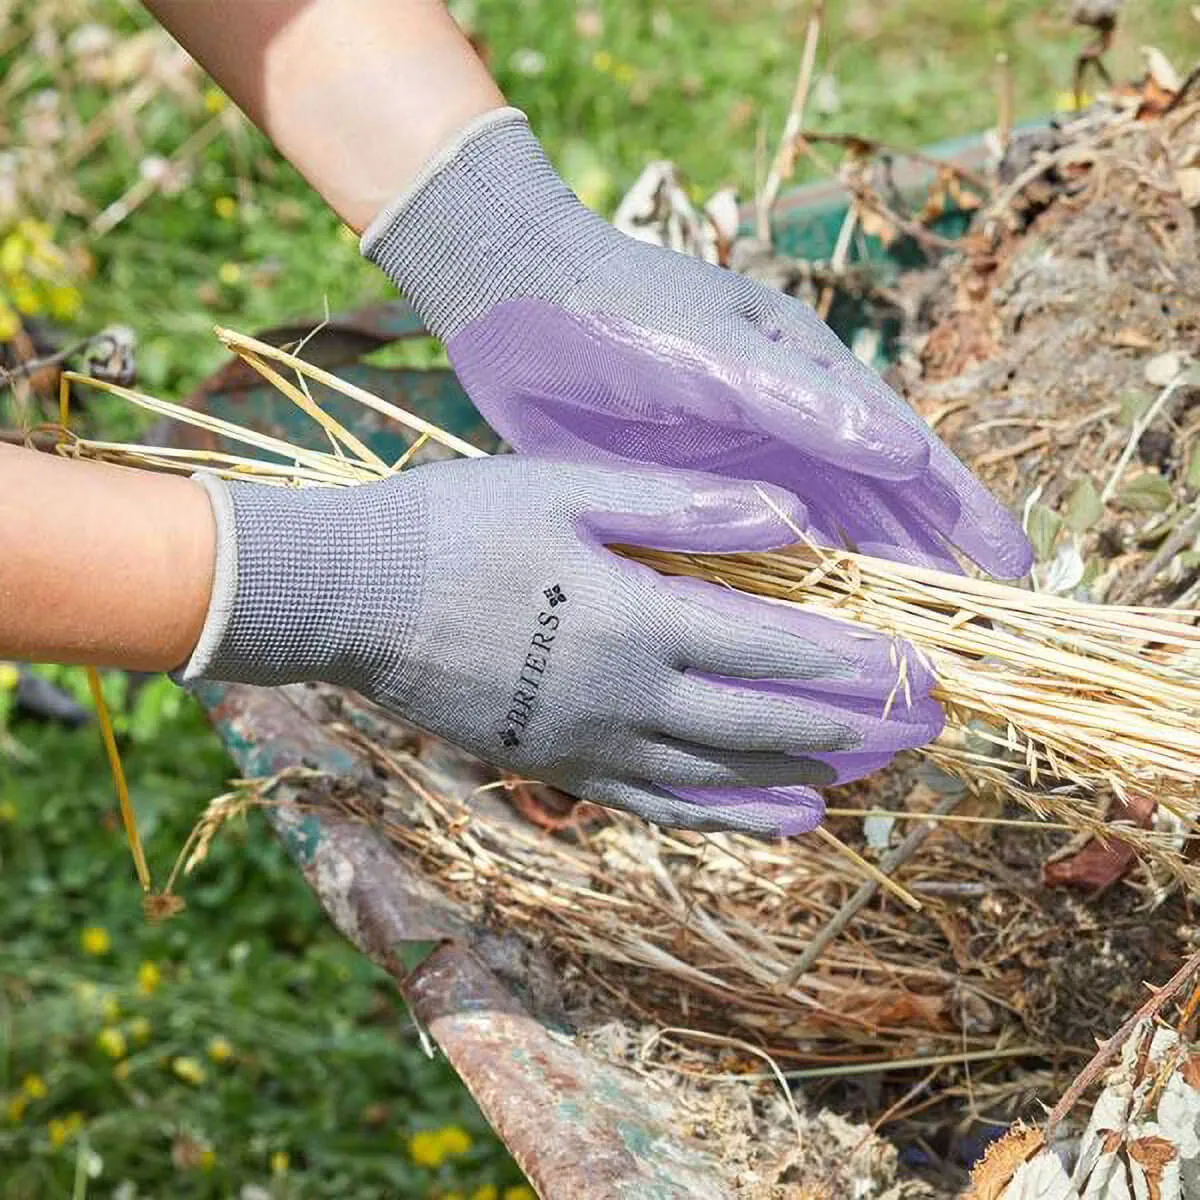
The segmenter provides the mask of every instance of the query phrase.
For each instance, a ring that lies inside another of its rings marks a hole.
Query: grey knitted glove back
[[[521,112],[502,108],[469,124],[363,235],[362,250],[405,292],[431,331],[444,340],[456,372],[483,415],[519,452],[579,461],[632,461],[774,482],[803,499],[816,541],[957,571],[955,549],[1001,577],[1021,576],[1031,564],[1031,550],[1019,526],[876,373],[858,361],[808,306],[743,276],[624,236],[584,207],[555,172]]]
[[[752,485],[678,473],[576,467],[506,456],[419,467],[386,482],[345,489],[288,489],[207,479],[218,525],[219,565],[208,623],[184,675],[269,684],[319,678],[352,687],[423,727],[514,773],[554,783],[583,798],[636,811],[661,824],[775,833],[812,827],[822,809],[809,784],[829,783],[860,765],[858,750],[876,767],[900,747],[923,743],[940,728],[940,709],[924,694],[930,680],[913,662],[914,705],[882,715],[895,675],[889,644],[828,621],[686,581],[670,581],[603,548],[602,541],[717,552],[770,548],[793,540],[792,532]],[[804,511],[787,493],[771,492],[774,503],[802,526]]]

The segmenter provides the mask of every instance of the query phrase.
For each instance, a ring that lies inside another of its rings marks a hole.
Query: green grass
[[[517,1186],[522,1179],[445,1063],[425,1057],[402,1004],[386,977],[332,932],[302,879],[256,815],[225,830],[186,888],[187,911],[162,925],[143,921],[139,891],[122,837],[96,733],[19,724],[12,728],[29,761],[0,760],[0,866],[8,883],[0,909],[0,1196],[12,1200],[68,1196],[79,1163],[96,1154],[101,1170],[87,1194],[107,1197],[128,1180],[142,1196],[225,1197],[254,1182],[274,1197],[379,1197],[439,1195],[443,1189]],[[219,788],[230,766],[195,706],[167,680],[155,680],[118,713],[130,779],[153,869],[160,883],[206,797]],[[472,1146],[434,1168],[414,1163],[408,1140],[416,1131],[451,1127],[467,1132]],[[119,703],[123,677],[107,677],[110,698]],[[79,671],[56,675],[77,688]],[[62,1139],[77,1113],[79,1130]]]
[[[0,759],[0,859],[6,884],[0,904],[0,1196],[3,1200],[82,1195],[225,1197],[252,1183],[279,1197],[438,1196],[521,1179],[444,1063],[426,1059],[389,982],[333,934],[304,883],[257,818],[224,833],[185,891],[188,911],[162,927],[144,923],[96,733],[24,725],[11,729],[25,755]],[[708,0],[685,6],[608,0],[575,11],[561,0],[485,0],[456,6],[473,23],[509,99],[527,110],[559,167],[589,203],[608,211],[650,158],[676,159],[700,196],[728,182],[751,195],[760,168],[756,142],[774,147],[792,88],[808,7],[782,0]],[[68,328],[81,334],[117,320],[137,329],[142,385],[167,396],[184,395],[222,361],[210,325],[224,322],[246,331],[386,297],[385,282],[359,259],[354,240],[259,135],[245,129],[213,141],[190,163],[188,184],[173,196],[154,195],[104,237],[87,238],[85,215],[53,214],[49,189],[30,198],[31,216],[52,216],[51,235],[61,247],[84,247],[93,261]],[[889,4],[858,0],[829,5],[811,123],[915,147],[982,128],[995,121],[994,54],[1006,50],[1012,61],[1019,118],[1046,112],[1069,87],[1073,54],[1086,37],[1043,0],[906,0]],[[191,700],[161,679],[125,704],[122,677],[110,676],[128,771],[152,865],[161,878],[207,799],[220,791],[231,766]],[[138,119],[133,140],[114,134],[61,179],[97,213],[126,193],[149,155],[169,156],[218,106],[202,83],[151,100]],[[23,100],[49,87],[85,122],[112,101],[106,89],[61,72],[24,37],[28,14],[84,13],[128,35],[149,24],[139,9],[113,0],[21,0],[0,24],[0,89],[21,69],[29,74],[3,111],[15,138]],[[1200,53],[1200,29],[1186,5],[1163,0],[1130,6],[1109,63],[1118,76],[1137,72],[1139,44],[1158,43],[1185,70]],[[416,1164],[407,1139],[415,1130],[462,1127],[473,1145],[434,1168]],[[130,436],[139,422],[117,404],[95,401],[82,420],[108,437]],[[104,953],[88,953],[81,938],[93,926],[108,935]],[[0,205],[0,272],[13,221]],[[78,671],[60,676],[80,690]]]

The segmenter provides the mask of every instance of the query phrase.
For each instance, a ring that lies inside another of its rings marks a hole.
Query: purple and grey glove
[[[789,524],[747,483],[661,470],[565,465],[516,455],[418,466],[387,481],[350,488],[289,489],[204,477],[217,523],[217,569],[207,622],[183,676],[273,685],[315,678],[345,685],[502,768],[668,826],[786,835],[812,829],[824,811],[816,786],[860,777],[939,734],[943,713],[929,694],[932,678],[908,650],[851,626],[688,579],[669,579],[604,548],[613,543],[692,552],[754,551],[793,542]],[[802,529],[808,516],[793,496],[771,489],[772,502]],[[887,706],[900,666],[896,653],[908,655],[909,692]]]
[[[587,210],[555,173],[520,111],[501,108],[473,122],[429,164],[415,185],[375,220],[362,238],[363,251],[406,294],[431,331],[444,340],[458,375],[487,420],[520,451],[579,461],[617,458],[773,482],[800,496],[808,508],[809,528],[818,540],[893,559],[958,570],[951,546],[992,574],[1008,578],[1026,573],[1032,553],[1018,525],[880,378],[855,358],[809,307],[748,278],[627,237]]]

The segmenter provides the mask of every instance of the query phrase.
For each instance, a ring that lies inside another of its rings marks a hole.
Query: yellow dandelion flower
[[[82,296],[76,287],[66,284],[54,284],[48,290],[48,305],[50,313],[54,318],[62,320],[72,320],[78,313],[82,304]]]
[[[214,86],[210,86],[204,92],[204,109],[211,114],[215,114],[223,110],[227,104],[227,98],[221,90]]]
[[[506,1188],[503,1193],[502,1200],[537,1200],[536,1194],[529,1186],[523,1184],[519,1185],[512,1185]]]
[[[141,1043],[148,1041],[151,1034],[152,1028],[150,1021],[143,1016],[135,1017],[130,1023],[128,1027],[130,1035],[136,1042]]]
[[[10,1097],[5,1106],[6,1117],[10,1123],[17,1123],[21,1121],[28,1103],[28,1097],[20,1092]]]
[[[636,71],[631,65],[624,63],[617,63],[613,69],[613,77],[617,82],[627,86],[635,80],[636,76]]]
[[[99,926],[89,926],[82,932],[80,940],[82,949],[88,954],[98,956],[107,954],[111,947],[111,939],[106,929]]]
[[[271,1155],[270,1162],[271,1171],[276,1174],[283,1174],[288,1171],[290,1163],[289,1155],[286,1151],[278,1150]]]
[[[138,968],[137,977],[137,989],[140,995],[150,995],[157,989],[162,979],[160,968],[152,961],[143,961]]]
[[[5,662],[0,664],[0,691],[6,692],[14,689],[20,681],[20,671],[13,663]]]
[[[0,801],[0,823],[13,823],[17,818],[18,814],[18,810],[15,804],[9,800]],[[0,332],[2,330],[2,312],[0,312]],[[2,331],[0,333],[0,340],[3,340]]]
[[[444,1155],[449,1156],[457,1156],[467,1153],[472,1145],[472,1140],[467,1131],[453,1124],[438,1131],[440,1142]]]
[[[62,1119],[56,1118],[50,1120],[47,1127],[50,1144],[53,1149],[59,1149],[68,1141],[78,1134],[82,1128],[83,1120],[81,1113],[75,1112]]]
[[[216,1152],[211,1148],[205,1148],[200,1153],[198,1163],[200,1169],[204,1171],[209,1172],[214,1169],[216,1162]]]
[[[14,338],[21,328],[21,322],[16,312],[4,301],[0,300],[0,343]]]
[[[119,1020],[120,1016],[120,1004],[117,995],[110,991],[106,991],[101,995],[100,1010],[105,1020],[111,1024]]]
[[[470,1200],[499,1200],[499,1192],[497,1186],[489,1183],[479,1186],[471,1195]]]
[[[0,272],[10,276],[15,276],[20,272],[25,262],[27,251],[27,244],[24,238],[16,231],[8,234],[0,244]]]
[[[12,288],[12,302],[18,312],[28,316],[36,315],[41,311],[42,305],[41,297],[25,276],[17,279]]]
[[[237,284],[242,279],[242,270],[238,264],[230,262],[225,262],[219,267],[217,272],[220,282],[229,286]]]
[[[102,1052],[115,1059],[124,1058],[128,1046],[124,1035],[120,1030],[107,1025],[96,1034],[96,1045]]]
[[[236,202],[233,197],[227,196],[220,196],[215,199],[213,206],[218,217],[225,220],[230,220],[235,216],[237,208]]]
[[[195,1086],[200,1086],[205,1083],[207,1077],[204,1069],[200,1062],[193,1057],[181,1056],[174,1059],[171,1064],[172,1071],[180,1079]]]
[[[48,1093],[48,1089],[44,1080],[38,1074],[27,1074],[22,1081],[22,1092],[31,1099],[44,1099]]]
[[[207,1048],[208,1057],[215,1063],[220,1064],[226,1063],[234,1057],[234,1048],[228,1040],[221,1036],[215,1036],[209,1040]]]
[[[607,50],[598,50],[592,54],[592,65],[594,69],[602,73],[607,73],[613,66],[613,57]]]
[[[408,1140],[408,1146],[410,1157],[416,1165],[424,1167],[435,1168],[439,1166],[445,1157],[442,1150],[439,1137],[435,1131],[424,1130],[413,1133]]]

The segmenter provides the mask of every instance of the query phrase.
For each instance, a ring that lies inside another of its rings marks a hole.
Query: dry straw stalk
[[[1167,829],[1122,828],[1122,834],[1177,875],[1191,875],[1180,849],[1200,811],[1200,630],[1197,612],[1090,604],[995,582],[909,566],[807,543],[783,552],[703,557],[627,548],[623,551],[666,573],[692,575],[781,603],[795,603],[910,642],[933,668],[949,719],[946,733],[924,753],[972,786],[996,788],[1044,815],[1052,813],[1073,826],[1104,833],[1111,802],[1152,798],[1175,819]],[[175,470],[216,472],[226,477],[292,486],[346,486],[383,478],[408,462],[387,465],[312,400],[307,381],[316,380],[464,456],[481,456],[483,451],[291,354],[231,330],[217,329],[219,339],[321,425],[330,448],[319,452],[117,385],[74,376],[148,410],[287,461],[281,463],[224,452],[191,451],[73,439],[62,452]],[[899,669],[891,704],[906,704],[906,683]]]

